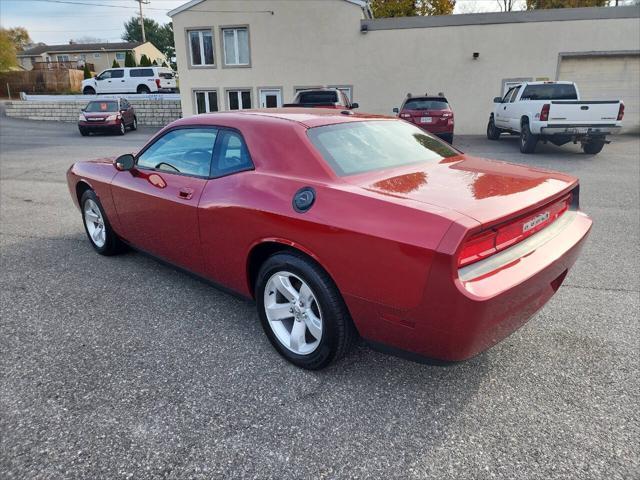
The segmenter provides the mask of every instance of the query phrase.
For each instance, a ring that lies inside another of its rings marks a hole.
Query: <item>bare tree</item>
[[[496,0],[501,11],[506,12],[514,11],[513,10],[517,2],[517,0]]]

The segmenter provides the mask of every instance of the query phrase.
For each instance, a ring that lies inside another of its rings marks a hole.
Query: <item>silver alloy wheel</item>
[[[134,117],[133,124],[133,130],[137,130],[137,118]]]
[[[314,293],[305,281],[293,273],[285,271],[279,271],[271,276],[267,282],[264,292],[264,305],[266,317],[273,332],[281,344],[294,353],[301,355],[307,355],[316,350],[322,337],[323,327],[322,315],[319,304]]]
[[[91,240],[98,248],[102,248],[106,242],[106,232],[104,219],[98,206],[95,201],[89,198],[84,205],[84,221]]]
[[[126,128],[123,120],[120,124],[120,131],[123,135],[126,132]]]

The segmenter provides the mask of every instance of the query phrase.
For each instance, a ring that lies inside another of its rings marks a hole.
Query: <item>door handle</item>
[[[193,189],[185,187],[184,187],[179,190],[178,194],[179,198],[185,199],[188,200],[192,198],[193,194]]]

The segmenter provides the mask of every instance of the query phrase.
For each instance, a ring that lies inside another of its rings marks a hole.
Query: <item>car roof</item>
[[[351,110],[345,110],[341,111],[333,109],[292,107],[280,108],[230,111],[207,114],[202,114],[182,119],[174,122],[173,126],[186,125],[219,125],[223,123],[229,125],[234,123],[243,124],[250,123],[259,119],[276,122],[294,122],[306,128],[343,123],[371,120],[389,120],[398,121],[396,117],[361,113],[355,113]]]

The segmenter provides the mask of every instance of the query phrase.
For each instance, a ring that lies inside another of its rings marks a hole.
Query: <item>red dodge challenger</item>
[[[177,120],[158,133],[136,154],[73,164],[67,175],[71,196],[80,210],[88,238],[98,254],[111,255],[130,245],[247,297],[255,299],[263,329],[278,352],[294,364],[309,369],[321,368],[343,355],[358,334],[371,343],[414,356],[450,361],[465,360],[494,345],[526,322],[555,293],[578,256],[593,222],[579,210],[579,180],[564,174],[467,156],[421,129],[399,119],[326,110],[282,109],[220,113]]]

